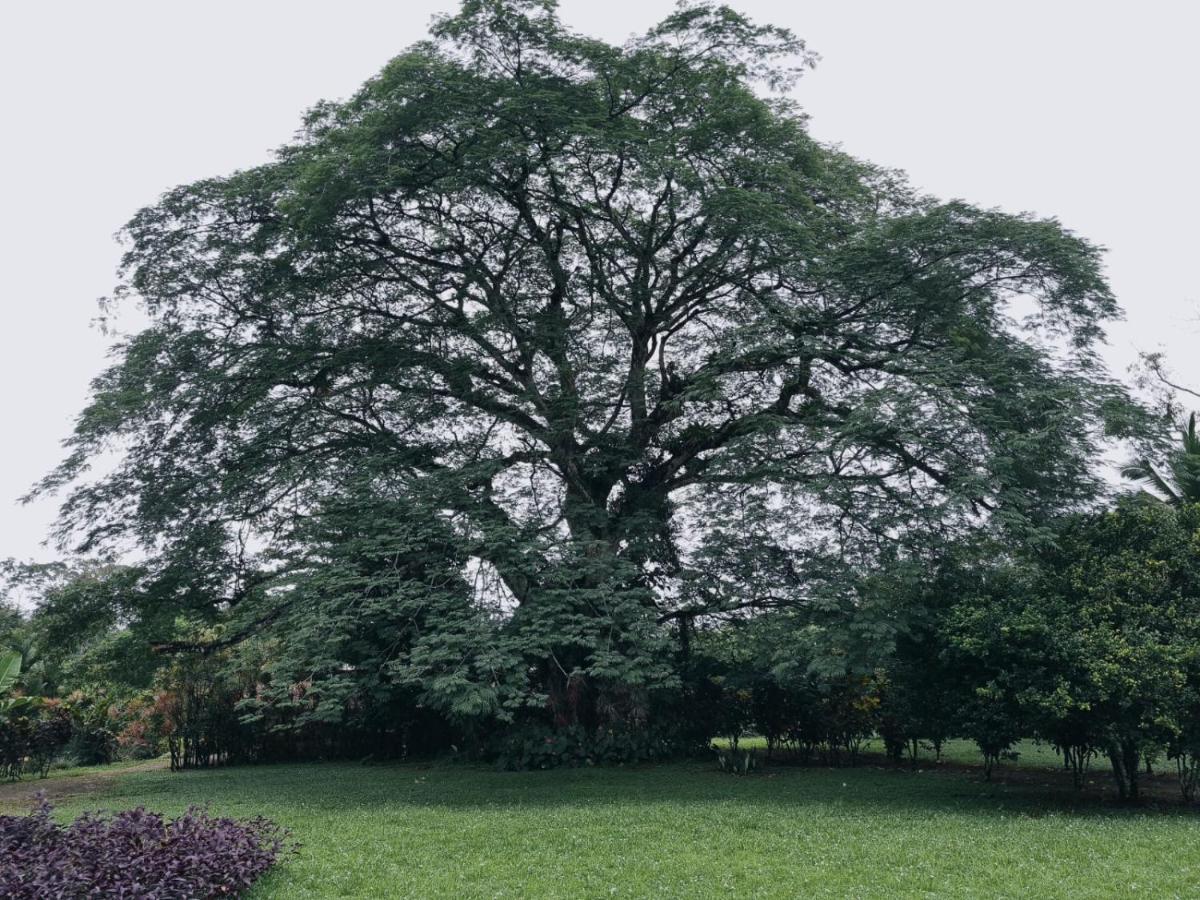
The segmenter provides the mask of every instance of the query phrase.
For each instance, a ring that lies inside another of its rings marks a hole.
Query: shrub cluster
[[[1021,736],[1035,736],[1057,747],[1079,787],[1093,758],[1107,761],[1121,797],[1137,798],[1142,773],[1163,753],[1176,763],[1184,798],[1195,798],[1200,721],[1200,507],[1130,501],[1102,514],[1074,517],[1061,524],[1052,543],[1034,556],[965,571],[947,567],[924,641],[901,654],[898,668],[910,696],[907,705],[935,711],[942,725],[976,741],[990,762],[996,760]]]
[[[0,706],[0,774],[12,781],[31,774],[45,777],[56,759],[79,765],[108,764],[118,758],[137,759],[153,758],[165,750],[165,720],[156,704],[161,703],[163,695],[137,694],[120,701],[112,700],[102,688],[75,691],[65,698],[22,696],[6,698]]]
[[[10,698],[0,713],[0,771],[7,780],[17,780],[25,774],[36,774],[45,778],[53,761],[68,744],[73,733],[72,720],[69,708],[58,701],[32,697]]]
[[[768,758],[785,750],[804,762],[818,762],[833,766],[856,763],[864,743],[878,731],[880,694],[875,678],[842,674],[826,677],[809,674],[793,676],[781,675],[744,661],[740,666],[717,675],[708,675],[695,691],[697,699],[696,715],[710,718],[709,733],[727,740],[731,749],[736,751],[741,737],[752,732],[766,738]],[[715,668],[718,664],[708,659],[707,668]]]
[[[109,816],[86,813],[65,827],[53,821],[51,805],[42,796],[31,814],[23,817],[0,816],[0,897],[35,900],[46,898],[121,897],[133,900],[179,900],[236,896],[244,892],[266,871],[294,848],[286,831],[263,818],[241,821],[212,817],[196,807],[172,821],[140,808]]]
[[[1023,737],[1054,745],[1078,788],[1095,760],[1106,761],[1121,797],[1137,798],[1143,774],[1164,754],[1175,766],[1184,799],[1195,800],[1200,786],[1200,508],[1133,501],[1101,514],[1077,516],[1060,523],[1048,546],[1024,557],[966,547],[942,559],[936,570],[908,584],[890,583],[887,608],[908,615],[890,653],[878,657],[869,676],[819,675],[821,659],[798,648],[781,651],[765,620],[720,628],[708,641],[704,709],[710,710],[712,734],[724,735],[735,750],[743,732],[763,734],[770,752],[789,747],[806,759],[853,762],[862,739],[877,734],[890,757],[915,759],[924,747],[938,756],[948,737],[973,739],[984,757],[986,777]]]
[[[321,685],[311,681],[289,684],[286,691],[266,683],[270,674],[255,660],[226,653],[176,660],[160,674],[154,702],[155,722],[174,769],[204,768],[232,763],[349,758],[398,758],[434,755],[479,739],[468,732],[453,728],[443,716],[414,702],[409,692],[399,688],[389,691],[352,690],[341,696],[334,715],[327,715],[321,705],[329,701]]]

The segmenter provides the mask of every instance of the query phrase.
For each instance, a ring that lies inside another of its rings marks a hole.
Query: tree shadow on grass
[[[121,781],[105,800],[110,803],[126,796],[138,802],[210,802],[218,809],[227,803],[281,805],[298,804],[328,812],[435,807],[448,810],[551,809],[579,807],[676,805],[720,807],[731,814],[743,806],[774,811],[809,807],[836,814],[885,816],[910,814],[983,817],[1012,816],[1035,818],[1050,816],[1126,818],[1172,816],[1200,820],[1200,808],[1171,797],[1174,781],[1161,776],[1152,795],[1137,803],[1120,802],[1099,771],[1083,792],[1077,792],[1052,770],[1022,771],[1020,779],[989,782],[959,769],[915,771],[871,764],[849,768],[768,767],[760,774],[738,777],[720,773],[710,763],[697,761],[643,766],[566,769],[515,773],[456,763],[398,763],[388,764],[318,763],[238,766],[197,772],[140,774]]]

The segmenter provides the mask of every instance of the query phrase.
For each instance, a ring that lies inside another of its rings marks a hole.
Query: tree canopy
[[[1197,728],[1196,701],[1200,588],[1196,581],[1200,507],[1125,502],[1104,513],[1065,518],[1054,545],[1018,565],[978,566],[977,584],[951,601],[941,625],[948,647],[941,661],[944,676],[977,696],[970,701],[995,715],[1000,710],[1020,723],[1009,727],[1009,737],[1033,733],[1065,750],[1081,769],[1093,752],[1109,757],[1122,796],[1137,794],[1141,760],[1165,747],[1192,771]]]
[[[468,0],[345,102],[317,104],[270,164],[176,188],[132,218],[118,297],[142,303],[151,324],[119,343],[69,441],[69,456],[39,490],[67,489],[60,536],[86,552],[135,550],[144,560],[131,614],[169,625],[181,616],[222,626],[223,643],[275,635],[332,682],[365,667],[457,715],[508,714],[529,703],[566,722],[628,717],[676,673],[668,641],[697,617],[741,608],[786,609],[821,616],[856,607],[856,576],[881,559],[925,553],[973,528],[1029,537],[1049,518],[1093,497],[1098,440],[1132,415],[1095,352],[1117,310],[1095,247],[1053,221],[927,198],[889,172],[812,139],[801,110],[781,93],[812,60],[800,39],[713,4],[684,5],[642,36],[616,47],[564,28],[551,0]],[[85,478],[90,462],[115,447],[121,459],[111,473]]]

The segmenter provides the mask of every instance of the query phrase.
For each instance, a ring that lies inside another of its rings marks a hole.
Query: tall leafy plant
[[[12,650],[0,652],[0,698],[8,693],[15,685],[20,675],[22,664],[22,655],[18,651]]]

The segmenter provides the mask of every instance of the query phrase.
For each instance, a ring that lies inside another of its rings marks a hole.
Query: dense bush
[[[479,735],[453,727],[441,713],[416,702],[410,690],[339,690],[351,683],[343,680],[334,684],[307,679],[291,683],[273,682],[270,667],[261,657],[215,654],[208,657],[187,657],[176,660],[161,673],[152,705],[138,707],[138,715],[131,717],[122,738],[133,744],[150,741],[157,735],[170,754],[172,769],[201,768],[232,763],[306,759],[426,757],[457,749],[479,750]],[[339,689],[333,704],[331,687]]]
[[[746,677],[741,678],[734,676],[713,676],[712,682],[715,689],[712,693],[717,730],[717,734],[727,739],[732,749],[736,750],[742,736],[754,730],[756,719],[755,691],[746,683],[752,680]]]
[[[157,757],[164,751],[166,744],[166,718],[165,714],[166,698],[163,694],[146,693],[133,696],[123,703],[118,710],[119,729],[116,735],[119,756],[128,759],[148,759]]]
[[[292,849],[287,832],[263,818],[241,821],[212,817],[196,807],[172,821],[140,808],[107,816],[87,813],[65,827],[54,822],[51,805],[42,797],[31,814],[24,817],[0,816],[0,897],[35,900],[47,898],[119,897],[152,900],[228,897],[240,894]]]
[[[19,713],[11,711],[0,719],[0,775],[9,780],[16,780],[22,775],[26,759],[31,750],[36,720],[30,711]]]
[[[75,691],[67,698],[72,720],[72,735],[64,754],[80,765],[99,765],[114,761],[118,754],[117,731],[119,725],[114,702],[103,689],[96,688],[86,691]]]
[[[45,778],[54,759],[68,743],[73,732],[70,714],[67,708],[57,700],[47,701],[37,697],[7,698],[0,710],[0,775],[9,780],[19,779],[24,774],[35,773]]]
[[[22,697],[8,698],[0,710],[0,765],[11,780],[32,772],[44,776],[58,757],[80,765],[104,764],[119,758],[146,759],[159,755],[163,751],[162,718],[150,697],[135,696],[122,702],[113,701],[102,688],[88,691],[76,691],[66,698]]]
[[[703,698],[712,735],[724,737],[732,754],[745,733],[765,737],[769,757],[783,749],[802,762],[853,763],[864,740],[881,737],[889,757],[915,760],[926,747],[937,757],[946,738],[967,738],[979,745],[988,779],[999,760],[1014,758],[1013,746],[1024,737],[1054,745],[1078,788],[1097,759],[1107,761],[1120,796],[1135,799],[1150,761],[1164,753],[1175,765],[1184,799],[1196,799],[1200,783],[1200,507],[1131,500],[1105,512],[1074,516],[1056,522],[1044,545],[1017,554],[999,547],[963,546],[944,554],[913,578],[880,579],[866,590],[887,593],[885,608],[905,613],[888,651],[878,655],[872,675],[858,675],[817,654],[802,640],[786,646],[765,617],[720,625],[697,635],[698,659],[691,666],[706,677]]]
[[[34,727],[29,746],[29,768],[43,778],[47,776],[51,765],[59,753],[68,745],[73,731],[70,710],[59,701],[49,700],[44,703]]]
[[[741,736],[756,733],[767,740],[768,758],[786,750],[804,762],[819,761],[829,766],[857,762],[863,743],[877,733],[880,726],[880,687],[877,678],[844,674],[822,676],[810,673],[782,676],[744,659],[735,663],[727,674],[710,677],[705,699],[711,710],[715,727],[710,734],[726,739],[731,751],[737,751]]]
[[[1079,787],[1093,758],[1107,759],[1121,797],[1137,798],[1143,763],[1166,749],[1180,764],[1184,795],[1195,792],[1188,782],[1200,708],[1194,699],[1200,682],[1194,661],[1200,639],[1200,508],[1131,500],[1106,513],[1069,518],[1058,527],[1054,542],[1021,564],[994,565],[972,590],[964,591],[946,612],[942,625],[948,655],[931,661],[973,693],[967,725],[998,734],[993,751],[1012,739],[1018,728],[1059,748]]]
[[[183,658],[176,661],[164,675],[166,687],[160,701],[172,769],[207,767],[230,762],[247,761],[255,758],[255,731],[241,722],[237,705],[246,695],[245,688],[223,670],[222,659]]]
[[[984,758],[984,775],[990,781],[994,769],[1001,759],[1017,759],[1017,754],[1011,748],[1020,740],[1024,733],[1019,705],[1001,689],[992,684],[976,688],[959,709],[957,719],[957,729],[962,736],[975,742]]]

